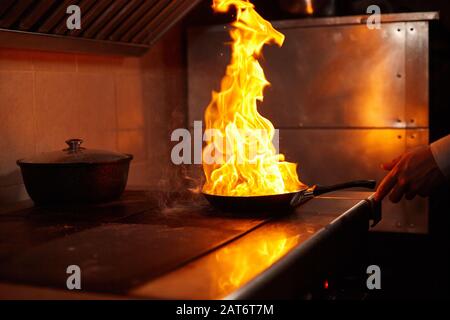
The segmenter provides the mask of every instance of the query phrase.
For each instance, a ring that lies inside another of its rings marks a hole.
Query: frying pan
[[[359,187],[363,188],[374,189],[376,185],[376,180],[355,180],[334,185],[326,186],[316,185],[302,189],[296,192],[278,194],[272,195],[250,196],[227,196],[204,193],[203,194],[210,204],[218,209],[226,211],[252,211],[259,210],[268,211],[281,210],[285,211],[293,209],[316,196],[330,192],[350,188]]]

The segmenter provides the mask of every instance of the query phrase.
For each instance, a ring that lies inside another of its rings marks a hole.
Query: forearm
[[[439,168],[446,177],[450,180],[450,135],[448,135],[432,143],[430,147],[434,158]]]

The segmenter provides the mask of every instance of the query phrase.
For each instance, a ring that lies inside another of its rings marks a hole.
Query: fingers
[[[399,179],[398,181],[393,188],[390,194],[389,198],[393,203],[397,203],[400,201],[404,194],[406,189],[406,185],[404,179]]]
[[[442,174],[442,172],[438,169],[430,173],[417,187],[417,194],[421,196],[422,197],[426,197],[431,195],[438,187],[444,183],[445,183],[445,178]]]
[[[406,191],[405,197],[407,200],[411,200],[415,198],[416,197],[416,193],[414,192],[408,191],[407,193]]]
[[[376,201],[380,201],[384,199],[389,193],[396,184],[397,182],[397,177],[395,172],[391,171],[382,181],[378,187],[375,195],[375,199]]]
[[[382,168],[390,171],[379,186],[375,196],[376,200],[380,201],[388,195],[391,201],[395,203],[399,202],[404,195],[407,200],[412,200],[416,195],[425,196],[429,196],[433,191],[437,187],[443,183],[441,177],[442,173],[438,174],[440,171],[435,162],[430,149],[427,145],[409,151],[391,161],[382,165]]]
[[[418,189],[417,194],[422,197],[426,197],[429,196],[433,188],[432,187],[432,183],[429,181],[425,181]]]
[[[385,163],[381,165],[382,169],[389,171],[393,169],[396,166],[400,160],[402,156],[398,156],[398,157],[392,160],[391,162]]]

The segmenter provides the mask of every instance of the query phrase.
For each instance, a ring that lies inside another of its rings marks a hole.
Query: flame
[[[252,279],[261,272],[271,266],[292,249],[299,241],[299,235],[289,237],[283,233],[277,232],[267,234],[263,237],[245,245],[224,248],[215,254],[216,260],[221,266],[221,272],[218,272],[216,278],[217,292],[222,293],[226,293],[231,292],[240,287]]]
[[[312,15],[314,13],[314,9],[312,4],[312,0],[306,0],[306,13],[310,15]]]
[[[278,154],[272,141],[275,133],[274,125],[267,119],[260,115],[257,109],[257,101],[263,102],[263,89],[270,84],[266,79],[262,68],[257,59],[260,55],[264,44],[274,43],[281,47],[284,40],[284,35],[274,29],[270,23],[262,18],[255,10],[253,5],[247,0],[213,0],[213,9],[217,12],[227,12],[232,5],[236,8],[236,20],[232,23],[233,29],[229,32],[232,39],[232,54],[231,61],[221,82],[220,92],[212,92],[212,99],[205,112],[205,134],[207,142],[203,150],[203,169],[206,177],[206,181],[203,187],[203,192],[220,195],[235,196],[243,196],[277,194],[296,191],[304,186],[299,180],[296,170],[296,164],[286,162],[283,154]],[[212,131],[215,133],[208,135],[207,131]]]
[[[219,248],[214,252],[191,262],[185,268],[180,268],[155,279],[133,290],[134,295],[147,297],[151,296],[166,299],[222,299],[247,283],[276,263],[300,243],[308,238],[308,235],[302,236],[297,229],[282,224],[256,230],[241,238],[237,239],[228,245]]]

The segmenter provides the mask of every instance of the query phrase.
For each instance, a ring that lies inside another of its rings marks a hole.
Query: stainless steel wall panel
[[[300,179],[307,184],[332,184],[342,181],[356,179],[382,179],[385,174],[380,168],[380,164],[393,159],[405,150],[405,129],[287,129],[280,129],[280,152],[286,155],[288,161],[298,163]]]
[[[261,60],[267,79],[273,84],[265,90],[265,99],[259,108],[260,112],[272,121],[280,131],[280,151],[285,154],[288,161],[299,163],[300,180],[308,184],[320,183],[329,184],[352,179],[375,179],[380,181],[387,173],[380,169],[380,164],[393,159],[408,149],[428,143],[428,80],[428,18],[405,16],[383,15],[382,21],[392,21],[381,25],[381,30],[370,30],[363,24],[345,22],[347,18],[313,19],[317,24],[312,25],[305,19],[275,22],[274,26],[287,36],[282,48],[271,46],[265,48]],[[218,90],[230,56],[229,38],[226,27],[215,27],[191,29],[188,35],[188,86],[189,126],[196,120],[202,120],[204,110],[210,100],[212,90]],[[386,199],[383,203],[383,220],[375,229],[380,231],[397,232],[426,233],[428,229],[428,201],[419,197],[411,201],[402,201],[398,204],[392,204]]]
[[[192,29],[188,35],[188,96],[188,117],[189,125],[192,126],[194,120],[203,120],[203,113],[211,98],[211,94],[212,90],[219,90],[220,86],[220,81],[230,60],[230,47],[224,43],[230,41],[228,34],[222,31],[216,32],[205,29]]]
[[[332,27],[342,25],[365,25],[368,19],[367,15],[355,15],[351,16],[329,17],[319,17],[311,19],[293,19],[276,21],[274,24],[277,28],[289,28],[312,27],[327,26]],[[439,12],[428,11],[430,12],[415,12],[393,13],[385,13],[381,15],[380,23],[415,21],[426,21],[439,19]]]
[[[408,22],[406,25],[406,40],[405,45],[406,49],[405,70],[406,74],[405,83],[405,97],[406,121],[409,127],[428,127],[429,123],[429,112],[428,108],[429,102],[429,71],[428,67],[429,63],[429,31],[427,22]]]
[[[285,154],[287,161],[298,163],[298,171],[301,180],[309,185],[314,184],[331,184],[354,179],[375,179],[380,182],[387,173],[379,167],[381,163],[392,160],[406,150],[428,142],[428,130],[391,129],[280,129],[280,151]],[[428,201],[419,197],[412,201],[403,200],[398,204],[392,204],[387,198],[383,203],[383,220],[374,230],[397,232],[426,233],[428,229]]]
[[[405,36],[403,23],[383,24],[381,30],[370,30],[364,26],[342,26],[331,28],[324,27],[281,30],[287,36],[283,48],[269,47],[265,50],[263,64],[267,77],[272,84],[266,91],[265,101],[261,109],[274,123],[278,127],[390,127],[398,125],[398,119],[404,117],[404,76],[404,61],[405,57],[404,46]]]
[[[262,62],[267,78],[272,84],[265,92],[265,99],[260,108],[260,112],[272,120],[276,127],[284,128],[301,127],[405,127],[404,99],[405,95],[405,23],[389,23],[384,25],[381,30],[370,30],[363,26],[350,26],[286,29],[281,31],[287,36],[282,48],[271,46],[265,48]],[[202,118],[204,107],[208,104],[212,90],[218,90],[220,81],[229,60],[230,48],[223,44],[229,40],[225,32],[190,32],[189,61],[190,92],[189,90],[190,121]]]

